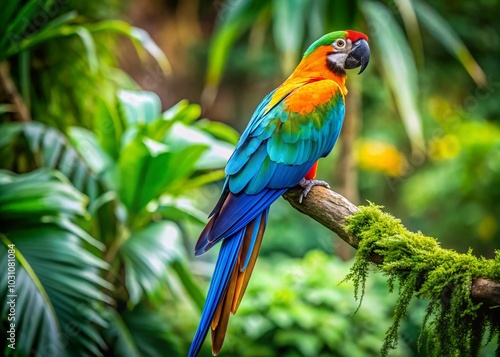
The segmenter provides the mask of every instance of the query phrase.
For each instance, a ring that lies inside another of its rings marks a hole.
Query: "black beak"
[[[361,66],[359,73],[360,74],[364,71],[367,66],[369,62],[370,54],[370,49],[367,41],[363,39],[360,39],[354,42],[351,50],[346,60],[345,65],[345,69],[353,69]]]

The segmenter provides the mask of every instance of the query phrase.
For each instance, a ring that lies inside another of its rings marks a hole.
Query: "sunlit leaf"
[[[182,245],[181,234],[177,226],[171,222],[161,221],[149,225],[142,230],[132,234],[121,247],[119,253],[124,263],[125,270],[126,284],[130,299],[133,304],[137,304],[145,293],[154,302],[157,290],[161,282],[164,282],[169,264],[175,260],[184,259],[185,255],[184,249]]]
[[[195,168],[199,170],[207,170],[220,168],[225,166],[234,149],[232,145],[214,138],[205,132],[195,127],[189,127],[177,122],[166,136],[165,141],[166,142],[177,150],[181,148],[186,148],[196,144],[201,144],[209,147],[195,164]]]
[[[195,126],[207,132],[212,135],[218,139],[225,141],[233,145],[236,145],[239,139],[240,135],[236,130],[229,126],[223,123],[212,121],[208,119],[203,119],[196,122]]]
[[[259,0],[238,0],[227,4],[221,13],[220,21],[212,41],[210,48],[206,78],[206,85],[203,92],[202,99],[203,104],[210,105],[213,103],[222,75],[231,48],[237,39],[253,24],[265,7],[271,6],[271,2]]]
[[[193,222],[198,224],[205,225],[207,221],[207,214],[197,208],[191,200],[187,198],[176,198],[169,196],[163,196],[159,203],[158,212],[167,219],[175,221],[189,220]]]
[[[89,166],[97,175],[101,174],[113,164],[113,160],[105,153],[99,144],[97,139],[94,133],[86,129],[79,127],[70,127],[68,130],[68,135],[74,147]]]
[[[465,45],[454,30],[444,18],[434,9],[422,1],[415,1],[414,6],[420,22],[425,26],[430,34],[434,37],[453,55],[457,58],[467,71],[469,74],[478,85],[486,85],[486,75],[471,54]]]
[[[164,74],[171,74],[171,67],[166,56],[146,31],[132,26],[124,21],[114,20],[108,20],[110,21],[105,21],[92,25],[88,25],[87,28],[92,32],[114,32],[125,36],[131,40],[142,59],[143,49],[147,51],[156,61]]]
[[[125,117],[129,125],[133,125],[151,123],[160,117],[161,109],[161,103],[160,99],[156,93],[149,91],[134,91],[122,90],[117,94],[123,108]]]
[[[191,146],[182,148],[176,148],[174,153],[171,147],[156,141],[139,136],[125,147],[121,155],[118,165],[120,176],[120,186],[119,190],[122,201],[131,211],[136,213],[143,209],[153,198],[158,198],[167,187],[186,179],[194,172],[196,164],[206,149],[206,145],[200,144],[195,144]]]
[[[96,73],[98,69],[98,57],[96,51],[94,40],[90,31],[83,26],[77,26],[75,30],[75,34],[80,38],[84,47],[87,58],[88,63],[91,73]]]
[[[422,123],[417,104],[418,93],[417,72],[416,66],[411,51],[399,25],[396,22],[387,7],[379,3],[371,1],[366,1],[362,9],[371,27],[372,35],[369,37],[377,49],[378,53],[383,54],[383,59],[378,62],[382,67],[389,86],[394,96],[399,112],[402,117],[406,132],[411,141],[414,152],[425,150]]]
[[[403,21],[407,34],[408,40],[412,47],[415,58],[417,64],[423,64],[423,59],[424,53],[423,48],[422,37],[414,6],[412,0],[395,0],[395,4],[396,4]]]
[[[302,48],[305,32],[306,17],[309,15],[305,8],[310,5],[310,1],[306,0],[273,0],[273,33],[276,45],[282,56],[282,64],[283,73],[291,73],[298,62],[299,56],[302,52]]]
[[[95,173],[89,165],[68,141],[64,134],[39,122],[34,122],[21,125],[14,123],[0,124],[0,129],[4,132],[9,133],[8,140],[4,142],[7,147],[13,148],[13,145],[19,145],[27,150],[30,154],[27,158],[31,167],[44,167],[57,169],[70,179],[77,188],[89,196],[93,201],[102,190],[101,184]],[[78,144],[82,146],[95,144],[87,136],[88,141],[84,141]],[[91,162],[96,165],[100,169],[104,163]],[[4,143],[0,141],[0,149]],[[82,156],[88,153],[82,152]],[[22,160],[19,156],[16,160]],[[105,160],[103,156],[100,160]]]

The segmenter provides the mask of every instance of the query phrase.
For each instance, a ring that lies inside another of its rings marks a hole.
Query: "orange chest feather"
[[[285,109],[302,115],[310,113],[318,106],[327,102],[340,90],[344,96],[345,94],[337,83],[331,80],[317,80],[319,81],[302,82],[292,82],[283,84],[274,94],[270,102],[267,107],[267,111],[278,102],[285,97],[284,102]]]
[[[310,113],[318,106],[331,100],[333,96],[338,92],[339,87],[335,82],[328,80],[322,80],[320,81],[310,83],[298,89],[285,99],[285,105],[286,109],[303,115]]]

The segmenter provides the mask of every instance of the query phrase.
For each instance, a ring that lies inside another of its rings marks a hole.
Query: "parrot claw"
[[[303,200],[308,194],[314,186],[321,186],[325,187],[329,189],[330,187],[328,183],[322,180],[308,179],[303,178],[299,183],[300,186],[304,189],[299,197],[299,203],[302,203]]]

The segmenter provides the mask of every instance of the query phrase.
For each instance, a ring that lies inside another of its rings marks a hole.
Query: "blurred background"
[[[16,244],[16,351],[6,347],[7,313],[7,274],[0,274],[0,297],[3,305],[0,347],[6,355],[185,356],[195,332],[218,248],[195,260],[192,249],[220,192],[224,165],[259,101],[291,73],[307,46],[326,32],[350,28],[368,34],[373,54],[368,68],[359,78],[354,71],[348,74],[347,118],[339,142],[331,155],[320,163],[319,176],[356,204],[377,203],[400,219],[410,229],[436,237],[444,247],[489,257],[500,247],[500,66],[500,5],[497,1],[335,0],[136,0],[122,1],[40,0],[12,0],[2,5],[0,24],[0,267],[7,267],[7,245]],[[389,293],[383,276],[373,273],[360,310],[350,283],[339,284],[351,267],[354,250],[317,223],[293,210],[283,199],[274,204],[259,259],[241,308],[231,320],[222,356],[377,356],[391,321],[397,293]],[[425,340],[419,352],[417,345],[426,302],[420,299],[412,305],[393,356],[426,356]],[[481,356],[493,355],[493,342],[482,350]],[[211,355],[208,341],[200,355]]]

